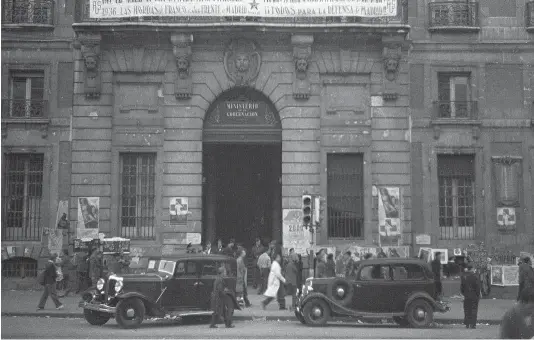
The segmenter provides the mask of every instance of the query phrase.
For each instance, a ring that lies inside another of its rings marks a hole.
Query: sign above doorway
[[[209,117],[208,122],[209,125],[225,125],[234,126],[239,125],[256,126],[277,126],[279,123],[274,114],[265,102],[251,101],[224,101],[218,105]]]

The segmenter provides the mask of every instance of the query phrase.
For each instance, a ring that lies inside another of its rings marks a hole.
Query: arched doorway
[[[280,118],[274,106],[266,96],[254,89],[238,87],[223,93],[209,108],[204,122],[203,143],[203,239],[215,242],[219,237],[226,243],[231,237],[248,248],[253,244],[256,237],[260,237],[265,241],[272,239],[281,239],[281,169],[282,157],[281,142],[282,132]]]

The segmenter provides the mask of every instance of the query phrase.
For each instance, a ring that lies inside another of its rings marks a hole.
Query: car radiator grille
[[[116,280],[108,280],[106,284],[105,291],[106,295],[106,299],[110,297],[114,297],[116,293],[115,292],[115,286]]]

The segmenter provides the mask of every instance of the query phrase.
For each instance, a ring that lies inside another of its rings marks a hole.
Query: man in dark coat
[[[431,263],[432,272],[434,273],[434,277],[435,283],[436,299],[440,300],[441,298],[442,292],[441,271],[441,252],[436,252],[434,260]]]
[[[58,254],[54,254],[50,256],[50,257],[45,268],[43,275],[44,290],[38,305],[37,310],[44,310],[44,307],[48,299],[48,296],[50,296],[55,305],[57,310],[65,308],[64,306],[59,300],[57,296],[56,287],[56,281],[57,275],[55,263]]]
[[[261,242],[261,238],[256,238],[256,242],[252,249],[253,261],[253,288],[256,290],[260,282],[260,271],[257,265],[257,262],[259,258],[264,251],[264,248]]]
[[[234,248],[235,240],[231,238],[228,244],[225,248],[222,249],[221,253],[224,255],[232,257],[235,257],[235,252]]]
[[[461,278],[461,292],[464,297],[463,308],[464,306],[464,323],[466,326],[466,328],[476,329],[478,307],[480,297],[480,293],[481,285],[479,277],[474,273],[473,266],[470,262],[467,266],[467,270]]]
[[[234,326],[232,323],[232,315],[228,311],[227,306],[224,305],[226,300],[225,295],[224,279],[223,279],[226,274],[226,270],[224,266],[221,266],[218,270],[218,275],[214,282],[214,286],[213,290],[211,294],[211,301],[213,313],[210,328],[217,328],[216,324],[222,316],[224,318],[225,326],[228,328],[233,328]]]
[[[502,320],[500,328],[500,338],[505,339],[530,339],[534,337],[534,287],[529,287],[521,291],[519,298],[519,303],[506,312]]]
[[[77,279],[77,283],[76,294],[80,293],[81,291],[85,289],[89,280],[88,272],[89,268],[89,265],[87,260],[87,256],[85,252],[78,252],[75,257],[76,275]]]
[[[524,257],[519,265],[519,279],[518,296],[517,300],[519,301],[519,297],[522,290],[529,288],[534,287],[534,268],[533,270],[530,257]]]

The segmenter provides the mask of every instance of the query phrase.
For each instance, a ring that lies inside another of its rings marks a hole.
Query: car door
[[[409,263],[404,263],[400,264],[396,264],[392,265],[393,271],[393,279],[394,283],[391,288],[394,300],[394,308],[393,312],[400,312],[404,311],[408,298],[413,294],[417,292],[426,292],[426,287],[428,284],[428,280],[423,269],[419,264]]]
[[[208,259],[200,261],[201,270],[198,288],[199,294],[199,307],[207,310],[211,308],[211,294],[213,290],[214,282],[218,274],[217,273],[218,268],[221,266],[221,263],[214,260],[206,260]]]
[[[389,265],[379,264],[362,264],[360,269],[354,282],[354,287],[353,308],[356,310],[369,313],[388,313],[392,311],[391,303],[392,295],[391,288],[392,284],[391,269]]]
[[[167,283],[167,288],[162,298],[162,304],[169,310],[189,309],[197,306],[197,296],[198,276],[199,272],[197,267],[197,262],[189,260],[181,260],[176,262],[175,272],[172,278]]]

